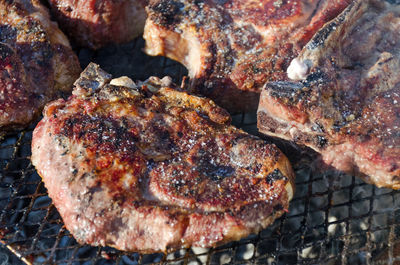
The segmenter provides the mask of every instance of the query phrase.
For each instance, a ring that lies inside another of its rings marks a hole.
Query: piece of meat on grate
[[[279,80],[286,77],[285,72],[291,60],[298,55],[301,49],[311,38],[314,33],[325,23],[337,16],[351,1],[347,0],[293,0],[289,1],[265,0],[201,0],[197,1],[179,0],[151,0],[147,8],[148,16],[146,22],[144,36],[146,43],[145,52],[150,55],[162,55],[178,61],[187,67],[191,78],[190,87],[191,92],[209,97],[223,107],[232,112],[248,111],[257,109],[260,92],[266,81]]]
[[[39,115],[45,103],[71,91],[73,83],[79,75],[81,69],[77,58],[71,48],[67,39],[54,22],[50,21],[48,11],[37,0],[27,1],[18,0],[10,1],[0,0],[0,120],[0,135],[6,131],[23,128]]]
[[[192,96],[174,89],[168,78],[159,79],[154,77],[138,86],[126,77],[114,79],[94,64],[90,64],[77,81],[73,96],[66,101],[61,99],[46,106],[43,119],[34,130],[32,145],[32,162],[41,176],[55,205],[59,211],[66,226],[80,243],[112,246],[121,250],[146,252],[161,251],[187,246],[208,247],[239,239],[264,228],[287,210],[289,201],[293,195],[293,172],[287,159],[276,146],[231,126],[229,114],[208,99]]]
[[[367,182],[373,183],[380,187],[400,188],[400,76],[398,72],[400,68],[400,6],[382,1],[369,0],[355,2],[339,16],[319,31],[292,63],[288,70],[289,76],[303,80],[296,82],[274,82],[267,84],[262,93],[258,113],[258,127],[263,133],[289,139],[308,146],[320,152],[326,163],[344,171],[362,175]]]
[[[76,43],[81,46],[93,49],[98,49],[109,44],[127,42],[142,34],[146,17],[146,13],[144,7],[148,0],[49,0],[52,12],[55,16],[61,27],[67,34]]]

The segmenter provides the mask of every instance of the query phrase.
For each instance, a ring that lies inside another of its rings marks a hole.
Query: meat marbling
[[[368,182],[373,183],[380,187],[400,188],[400,78],[398,72],[400,68],[400,5],[382,1],[356,1],[339,16],[320,30],[306,46],[298,57],[294,59],[288,70],[289,77],[301,80],[296,82],[269,82],[262,91],[258,114],[258,126],[261,132],[291,140],[310,147],[321,153],[322,157],[326,163],[346,172],[360,175]]]
[[[60,99],[47,105],[43,113],[44,117],[34,130],[32,145],[32,162],[43,179],[49,194],[60,213],[67,228],[80,243],[112,246],[121,250],[146,252],[161,251],[190,246],[210,247],[232,240],[236,240],[259,231],[270,224],[286,210],[293,195],[293,172],[287,159],[276,146],[231,126],[229,114],[208,99],[192,96],[174,89],[168,78],[159,79],[154,77],[138,85],[126,77],[114,79],[95,64],[90,64],[75,84],[73,95],[67,100]]]
[[[147,8],[148,16],[145,27],[144,36],[146,43],[145,52],[150,55],[159,55],[166,56],[180,62],[188,68],[191,79],[189,86],[189,91],[209,97],[218,104],[232,112],[256,110],[258,105],[259,94],[266,81],[280,80],[286,78],[285,72],[291,60],[296,57],[302,48],[322,25],[335,17],[352,1],[348,0],[261,0],[202,0],[198,1],[178,0],[152,0]]]

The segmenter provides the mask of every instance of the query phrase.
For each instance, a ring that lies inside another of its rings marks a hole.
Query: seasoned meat
[[[108,44],[115,43],[121,43],[129,41],[142,34],[146,17],[146,13],[144,7],[148,0],[48,0],[51,6],[51,9],[61,27],[78,45],[94,49],[98,49]]]
[[[47,10],[36,0],[29,1],[17,0],[12,1],[0,0],[0,120],[0,135],[8,130],[23,128],[33,120],[40,112],[45,103],[65,93],[69,93],[72,89],[72,84],[80,74],[80,66],[77,58],[71,49],[68,40],[58,28],[56,24],[50,21]]]
[[[147,8],[148,16],[145,27],[144,37],[146,41],[145,52],[150,55],[159,55],[166,56],[180,62],[188,68],[191,79],[189,88],[191,92],[207,96],[222,106],[233,112],[256,110],[258,105],[259,94],[266,81],[279,80],[286,77],[285,71],[290,62],[323,24],[336,16],[349,4],[350,0],[293,0],[289,1],[283,0],[201,0],[197,1],[179,0],[152,0]]]
[[[326,163],[346,172],[363,175],[365,180],[380,187],[400,188],[400,78],[398,72],[400,68],[400,6],[382,1],[359,1],[353,4],[334,20],[321,29],[292,63],[288,70],[288,75],[301,81],[295,82],[281,82],[269,83],[262,92],[258,114],[258,126],[261,132],[289,139],[308,146],[320,152]]]
[[[244,132],[230,125],[230,115],[210,100],[193,96],[176,91],[168,78],[159,79],[152,77],[147,81],[137,85],[126,77],[114,79],[94,64],[90,64],[75,84],[73,95],[66,101],[61,99],[46,106],[43,119],[34,130],[32,145],[32,162],[41,176],[55,205],[59,211],[66,226],[80,243],[112,246],[121,250],[146,252],[161,251],[187,246],[211,247],[232,240],[236,240],[263,229],[286,211],[293,194],[293,173],[287,158],[272,144]]]

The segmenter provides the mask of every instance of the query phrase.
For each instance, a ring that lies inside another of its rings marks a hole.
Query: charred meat
[[[73,95],[67,100],[60,99],[46,106],[43,119],[34,130],[32,146],[32,162],[41,176],[55,205],[59,211],[66,226],[79,242],[95,245],[108,245],[122,250],[147,252],[164,251],[181,247],[196,246],[208,247],[239,239],[264,228],[270,224],[286,210],[293,195],[293,173],[287,158],[272,144],[244,132],[230,125],[230,115],[208,99],[192,96],[174,89],[168,78],[153,78],[138,85],[125,77],[114,79],[95,64],[90,64],[75,84]]]
[[[39,115],[45,103],[71,91],[73,82],[79,75],[81,69],[77,58],[71,48],[67,39],[54,22],[50,21],[48,11],[36,0],[28,1],[16,0],[12,1],[0,0],[0,120],[0,133],[10,130],[23,128]]]
[[[335,17],[349,4],[350,0],[306,0],[277,1],[273,0],[229,0],[225,1],[209,0],[192,1],[184,0],[152,0],[147,8],[148,16],[145,27],[144,37],[146,41],[145,52],[150,55],[159,55],[166,56],[180,62],[188,68],[191,79],[189,86],[191,92],[209,97],[222,106],[233,112],[256,110],[258,105],[259,94],[266,81],[285,79],[285,72],[291,60],[296,57],[302,48],[322,25]]]
[[[362,175],[367,182],[373,183],[380,187],[400,188],[400,78],[398,72],[400,68],[400,6],[383,1],[357,1],[350,6],[339,16],[320,30],[306,46],[298,57],[292,63],[288,70],[288,75],[294,79],[300,79],[296,82],[274,82],[267,84],[262,92],[258,113],[258,126],[261,132],[292,140],[300,144],[306,145],[321,153],[322,157],[326,163],[346,172]]]

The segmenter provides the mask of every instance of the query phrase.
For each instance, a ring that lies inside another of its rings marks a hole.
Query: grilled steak
[[[129,41],[142,34],[146,17],[146,13],[144,9],[146,0],[49,0],[52,11],[63,30],[80,46],[97,49],[111,43],[120,43]]]
[[[210,100],[196,97],[174,90],[168,79],[152,78],[138,86],[126,77],[114,79],[94,64],[90,64],[77,81],[73,96],[66,101],[61,99],[46,106],[43,119],[34,131],[32,146],[32,161],[42,178],[55,205],[59,211],[66,226],[80,243],[88,243],[94,245],[109,245],[121,250],[150,252],[167,250],[189,245],[207,247],[242,238],[267,226],[285,211],[293,194],[293,173],[286,157],[273,145],[248,134],[230,125],[230,116]]]
[[[16,0],[12,1],[0,0],[0,122],[0,134],[7,130],[22,128],[32,121],[40,112],[45,103],[63,94],[72,90],[72,84],[80,74],[80,66],[77,58],[71,49],[68,41],[55,23],[50,21],[47,10],[37,1],[28,1]]]
[[[258,126],[261,132],[289,139],[308,146],[320,152],[326,163],[347,172],[363,175],[366,181],[384,187],[400,188],[400,78],[398,72],[400,65],[400,6],[380,1],[359,1],[353,4],[334,20],[321,29],[292,63],[288,70],[289,76],[303,80],[296,82],[281,82],[269,83],[262,92],[258,114]]]
[[[264,0],[260,1],[250,0],[201,0],[197,1],[177,0],[152,0],[147,8],[148,16],[145,27],[144,37],[146,41],[145,52],[150,55],[163,55],[178,61],[187,67],[191,78],[190,91],[209,97],[222,106],[233,112],[256,110],[258,105],[259,94],[266,81],[282,79],[286,77],[285,72],[290,62],[323,24],[338,15],[348,4],[351,0],[309,0],[305,1],[295,0],[288,1]]]

